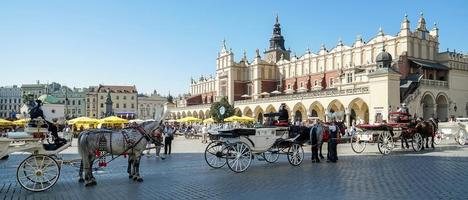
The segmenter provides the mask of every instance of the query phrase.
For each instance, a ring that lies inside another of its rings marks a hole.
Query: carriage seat
[[[226,130],[219,131],[219,136],[231,136],[235,137],[242,136],[248,136],[255,135],[256,131],[255,129],[239,128],[236,129]]]

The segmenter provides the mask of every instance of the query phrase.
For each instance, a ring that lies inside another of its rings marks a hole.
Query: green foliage
[[[210,114],[215,122],[221,123],[224,119],[229,117],[233,115],[234,113],[234,109],[232,105],[230,105],[228,100],[227,97],[223,97],[219,102],[216,102],[212,103],[210,110]],[[220,110],[219,112],[221,106],[224,106],[225,110],[225,111],[224,115],[221,115]]]

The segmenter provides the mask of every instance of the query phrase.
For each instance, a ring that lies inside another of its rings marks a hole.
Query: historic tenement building
[[[137,117],[137,90],[135,86],[125,86],[103,85],[98,86],[90,87],[86,95],[86,116],[91,117],[100,118],[104,117],[108,115],[109,110],[111,110],[113,115],[129,119],[133,119]],[[106,108],[106,103],[110,103],[113,109]]]
[[[157,109],[158,109],[162,106],[167,102],[167,98],[164,97],[159,94],[155,91],[153,93],[149,95],[139,94],[138,97],[138,118],[146,120],[147,119],[154,119],[155,114]]]
[[[19,114],[22,103],[22,97],[21,88],[15,85],[11,86],[3,87],[0,87],[0,118],[16,118],[16,114]]]
[[[400,29],[396,34],[388,35],[380,28],[375,36],[367,41],[358,36],[353,44],[347,45],[340,40],[334,47],[328,49],[323,44],[318,51],[312,52],[309,48],[300,56],[291,53],[285,46],[285,40],[281,33],[281,27],[277,17],[269,42],[269,47],[262,55],[257,48],[254,60],[248,60],[245,54],[236,62],[233,53],[224,42],[216,61],[216,73],[214,77],[202,77],[198,80],[192,80],[190,87],[190,95],[176,102],[177,108],[172,109],[171,118],[178,118],[189,116],[204,118],[208,117],[210,103],[223,96],[227,96],[236,109],[236,114],[254,117],[261,121],[263,113],[276,112],[281,103],[286,103],[292,120],[305,120],[309,115],[327,120],[331,116],[336,116],[349,123],[354,120],[369,123],[379,122],[386,119],[389,111],[396,110],[403,103],[407,104],[411,113],[426,118],[434,116],[445,122],[450,116],[468,116],[468,56],[454,51],[439,51],[439,30],[436,24],[429,28],[421,12],[415,28],[411,28],[411,24],[407,16],[403,18]]]

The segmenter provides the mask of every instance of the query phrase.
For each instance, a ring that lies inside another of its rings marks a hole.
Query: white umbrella
[[[249,98],[250,96],[246,94],[245,94],[240,97],[244,98]]]
[[[266,96],[267,95],[271,95],[267,92],[263,92],[260,94]]]
[[[281,94],[281,92],[277,90],[273,91],[272,90],[271,94]]]

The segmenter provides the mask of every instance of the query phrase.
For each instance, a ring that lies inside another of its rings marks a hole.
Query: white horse
[[[120,131],[114,131],[103,129],[96,129],[86,130],[80,133],[78,140],[78,149],[82,160],[81,162],[79,174],[79,182],[85,182],[85,186],[89,186],[96,185],[96,181],[92,173],[93,163],[98,157],[96,152],[104,150],[106,152],[110,155],[118,155],[128,154],[128,166],[127,171],[129,174],[129,178],[142,183],[143,179],[139,172],[140,159],[148,143],[156,143],[155,139],[152,135],[153,131],[160,127],[162,121],[165,117],[164,109],[160,109],[156,114],[155,120],[144,122],[137,127],[126,128]],[[83,180],[83,173],[85,177]]]

